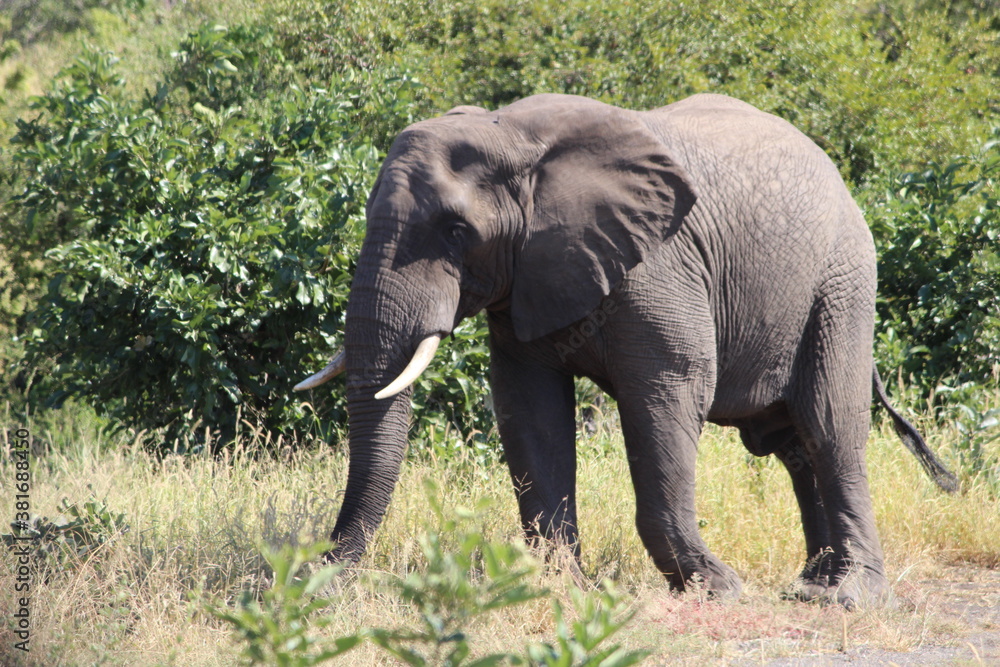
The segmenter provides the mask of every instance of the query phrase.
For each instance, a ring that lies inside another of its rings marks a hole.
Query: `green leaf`
[[[205,106],[199,102],[196,102],[193,106],[193,111],[200,116],[205,118],[214,123],[218,121],[218,114],[213,110]]]

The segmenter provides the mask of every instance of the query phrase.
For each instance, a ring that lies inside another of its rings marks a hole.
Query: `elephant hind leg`
[[[801,574],[802,586],[797,595],[803,599],[834,599],[850,609],[863,600],[884,598],[889,592],[884,567],[884,558],[876,529],[869,491],[866,466],[862,460],[844,460],[831,440],[808,440],[801,448],[774,452],[789,471],[800,509],[806,541],[808,560]]]
[[[818,299],[800,355],[795,385],[790,393],[789,410],[801,438],[800,447],[792,451],[804,452],[798,473],[790,468],[800,502],[817,511],[822,506],[829,533],[829,584],[825,591],[818,590],[820,581],[814,580],[806,595],[835,599],[850,609],[863,601],[883,599],[889,592],[884,567],[884,559],[876,528],[869,487],[865,456],[870,423],[871,387],[870,378],[873,298],[864,291]],[[815,487],[810,490],[807,471],[810,465]]]
[[[806,564],[800,575],[798,597],[808,600],[825,593],[831,578],[830,559],[826,557],[831,544],[829,524],[810,457],[799,434],[790,420],[785,406],[782,404],[768,411],[762,419],[741,420],[733,425],[739,428],[742,441],[747,449],[756,456],[766,456],[772,454],[782,462],[789,474],[800,510],[807,557]]]
[[[801,599],[810,600],[824,593],[828,587],[832,576],[831,561],[827,557],[831,544],[830,527],[814,470],[810,458],[802,440],[792,426],[782,432],[783,440],[773,450],[774,455],[782,462],[789,474],[800,510],[806,549],[806,564],[800,575],[801,586],[798,595]]]

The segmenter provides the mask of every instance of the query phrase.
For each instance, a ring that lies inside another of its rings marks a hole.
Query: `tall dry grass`
[[[103,500],[113,512],[125,512],[130,527],[88,559],[33,585],[31,653],[14,652],[8,626],[0,628],[0,664],[232,665],[239,653],[228,632],[203,610],[204,600],[233,600],[243,590],[260,590],[269,574],[257,546],[324,539],[333,525],[346,477],[347,457],[329,451],[289,452],[284,457],[257,459],[241,449],[217,461],[204,457],[154,459],[144,452],[81,434],[74,445],[33,458],[32,510],[53,518],[61,501]],[[795,500],[785,471],[775,460],[750,460],[732,431],[709,427],[701,440],[698,470],[698,510],[706,543],[745,579],[745,595],[739,604],[703,604],[698,593],[670,596],[638,540],[633,526],[634,504],[621,438],[611,425],[606,431],[580,442],[578,481],[584,571],[594,581],[611,577],[630,597],[639,613],[623,637],[629,648],[651,647],[662,660],[694,664],[752,651],[756,641],[770,655],[837,649],[850,640],[904,648],[924,639],[933,623],[918,603],[854,614],[780,599],[802,565],[803,543]],[[909,585],[952,563],[1000,566],[1000,506],[996,490],[975,482],[953,497],[938,492],[889,429],[873,430],[868,458],[873,494],[891,582],[905,598]],[[448,461],[408,461],[385,521],[357,572],[374,577],[400,575],[420,565],[418,534],[441,527],[425,498],[423,479],[436,481],[444,507],[470,507],[485,498],[492,504],[482,526],[490,540],[520,540],[515,499],[505,467],[459,457]],[[409,609],[361,576],[343,582],[330,632],[347,634],[362,626],[403,626],[409,622]],[[482,652],[508,650],[552,632],[548,600],[539,600],[469,629]],[[16,602],[12,566],[0,567],[0,607],[11,610]],[[565,599],[571,583],[560,575],[542,568],[535,581]],[[383,664],[385,658],[365,647],[344,657],[343,664]],[[5,513],[12,513],[9,488],[14,470],[6,456],[0,466]],[[948,431],[930,431],[930,442],[947,453]]]

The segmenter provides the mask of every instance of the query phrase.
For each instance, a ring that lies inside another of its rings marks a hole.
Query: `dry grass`
[[[639,613],[620,638],[629,648],[652,647],[659,662],[701,664],[742,659],[758,663],[779,656],[838,651],[861,645],[901,651],[962,635],[963,629],[933,611],[925,584],[958,563],[995,568],[1000,564],[1000,503],[984,484],[973,484],[954,497],[938,493],[890,431],[874,431],[868,457],[875,503],[890,579],[901,602],[895,607],[847,614],[838,609],[784,601],[781,597],[801,567],[802,541],[797,509],[785,471],[773,460],[750,462],[732,432],[711,428],[703,436],[698,474],[699,510],[706,542],[745,579],[745,596],[739,603],[724,605],[704,601],[698,592],[671,596],[643,550],[633,527],[634,504],[620,437],[614,432],[580,443],[579,494],[585,572],[594,579],[614,578]],[[32,511],[53,517],[62,498],[75,502],[102,498],[113,512],[125,512],[131,529],[105,546],[93,559],[32,588],[32,653],[13,652],[8,626],[0,628],[0,663],[33,664],[231,665],[239,652],[226,629],[204,612],[201,602],[213,598],[233,599],[241,590],[263,587],[268,573],[256,545],[323,539],[333,524],[346,475],[346,457],[327,453],[297,453],[280,460],[259,461],[237,454],[222,462],[198,457],[157,462],[143,453],[105,446],[81,435],[80,445],[33,460]],[[432,478],[441,490],[443,507],[472,506],[485,497],[493,502],[483,527],[492,540],[519,540],[516,505],[505,468],[460,461],[407,464],[386,521],[358,570],[379,575],[404,573],[419,563],[418,533],[438,529],[438,520],[425,502],[422,479]],[[552,635],[550,602],[543,599],[498,615],[471,630],[477,651],[508,650]],[[347,634],[362,626],[407,625],[409,613],[398,600],[355,579],[343,585],[334,611],[333,633]],[[560,599],[568,598],[569,582],[559,575],[541,572],[534,579]],[[9,566],[0,568],[0,608],[14,608],[14,581]],[[345,657],[344,664],[390,664],[367,646]],[[14,471],[6,456],[0,470],[4,490]],[[942,430],[931,434],[939,446],[951,436]]]

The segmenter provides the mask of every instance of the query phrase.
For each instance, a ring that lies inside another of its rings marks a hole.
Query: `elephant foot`
[[[679,580],[668,574],[672,589],[683,591],[692,590],[703,590],[711,600],[728,601],[736,601],[742,593],[742,581],[733,569],[719,561],[718,563],[708,563],[699,568],[695,573],[685,580]]]
[[[809,577],[803,576],[795,584],[789,597],[803,601],[824,604],[838,604],[850,611],[865,608],[883,606],[891,600],[891,591],[884,573],[864,567],[861,571],[850,571],[844,576],[833,579],[827,575],[821,575]]]

